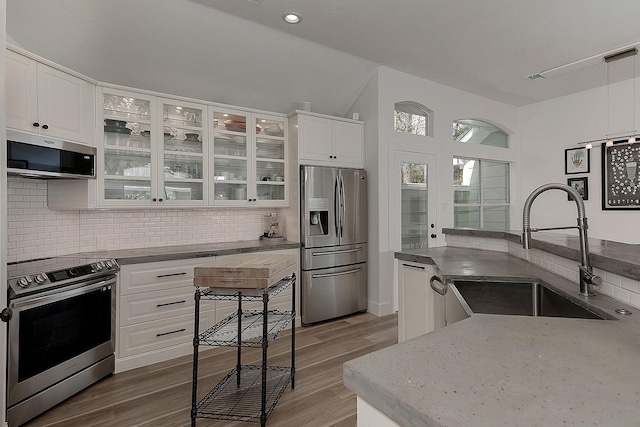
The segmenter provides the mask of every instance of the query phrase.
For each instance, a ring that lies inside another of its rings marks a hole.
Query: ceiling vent
[[[262,4],[263,0],[242,0],[248,3],[252,4],[256,6],[260,6]]]
[[[607,63],[615,61],[636,55],[638,53],[638,49],[634,47],[634,48],[629,49],[612,54],[604,57],[604,61]]]

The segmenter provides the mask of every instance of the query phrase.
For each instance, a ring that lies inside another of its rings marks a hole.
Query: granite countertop
[[[168,246],[148,248],[142,248],[88,252],[83,253],[78,255],[95,258],[115,258],[120,265],[124,265],[195,258],[203,257],[227,255],[265,251],[291,249],[296,249],[300,247],[300,243],[283,240],[279,241],[259,240],[253,241],[244,241]]]
[[[591,264],[594,267],[636,280],[640,280],[640,245],[629,244],[594,238],[588,238],[588,244]],[[548,232],[532,232],[531,248],[538,249],[569,259],[580,261],[580,243],[577,231],[574,235]],[[522,230],[503,231],[495,231],[467,228],[444,228],[443,234],[503,239],[520,244],[521,242]]]
[[[577,284],[505,253],[459,248],[444,247],[396,253],[397,259],[434,264],[449,278],[472,277],[476,278],[509,277],[537,278],[612,316],[618,320],[598,320],[478,314],[449,326],[347,362],[343,367],[344,384],[362,398],[402,426],[494,426],[506,424],[516,426],[572,425],[584,424],[608,426],[637,425],[640,414],[640,310],[603,295],[590,299],[577,295]],[[615,313],[615,308],[624,308],[634,312],[629,317]]]

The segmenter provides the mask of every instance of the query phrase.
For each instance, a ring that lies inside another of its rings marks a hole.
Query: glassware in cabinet
[[[248,113],[223,109],[213,109],[211,114],[213,121],[214,134],[213,139],[213,160],[212,164],[213,176],[212,203],[217,204],[235,204],[248,201],[249,156],[250,150],[248,146],[250,139],[250,134],[247,130]]]
[[[159,98],[162,138],[158,144],[160,153],[161,170],[158,178],[161,182],[163,190],[164,201],[170,204],[189,204],[193,202],[199,202],[204,203],[205,198],[207,153],[206,146],[206,130],[203,126],[203,117],[205,116],[206,106],[164,98]]]
[[[258,202],[272,201],[266,204],[280,204],[287,200],[286,185],[287,174],[288,170],[286,162],[287,158],[286,134],[287,124],[286,119],[279,117],[256,115],[255,120],[257,132],[255,139],[255,162],[256,196]]]
[[[153,182],[156,166],[152,137],[153,133],[153,117],[155,109],[154,97],[114,89],[100,88],[98,101],[101,105],[98,110],[103,114],[99,122],[102,124],[101,163],[98,168],[102,178],[102,199],[109,205],[113,202],[125,205],[151,204],[156,191]]]

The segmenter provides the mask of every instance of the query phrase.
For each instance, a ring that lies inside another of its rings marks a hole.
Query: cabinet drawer
[[[120,329],[120,336],[118,342],[118,358],[122,358],[155,350],[162,349],[193,342],[193,335],[194,315],[192,314],[180,316],[122,327]],[[214,324],[214,318],[213,311],[202,311],[200,314],[200,319],[201,331]]]
[[[141,293],[130,295],[125,295],[120,298],[120,325],[124,326],[177,316],[193,314],[195,305],[194,298],[195,289],[192,285],[184,288],[163,290],[145,293]],[[207,310],[214,307],[212,301],[204,300],[201,303],[201,310]]]
[[[203,257],[205,258],[141,264],[130,266],[124,266],[120,273],[121,295],[125,295],[139,293],[146,293],[159,290],[186,287],[193,288],[194,266],[210,263],[216,257]]]

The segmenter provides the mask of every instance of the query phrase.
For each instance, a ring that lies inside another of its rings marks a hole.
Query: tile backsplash
[[[150,209],[75,211],[62,212],[49,210],[47,206],[47,181],[41,180],[9,177],[8,182],[8,262],[98,250],[109,250],[156,247],[186,244],[211,243],[248,240],[256,240],[263,231],[266,217],[273,209],[216,208],[190,209]]]

